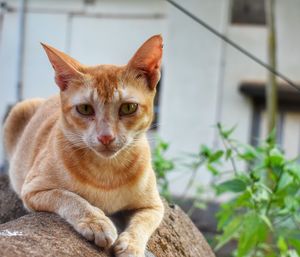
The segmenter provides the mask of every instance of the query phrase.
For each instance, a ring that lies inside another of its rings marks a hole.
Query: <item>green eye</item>
[[[119,112],[120,116],[123,116],[133,114],[135,111],[136,113],[137,107],[138,109],[138,104],[136,103],[125,103],[121,105]]]
[[[92,106],[87,104],[79,104],[81,105],[77,105],[76,108],[77,112],[81,114],[82,115],[86,116],[90,116],[94,115],[94,110]]]

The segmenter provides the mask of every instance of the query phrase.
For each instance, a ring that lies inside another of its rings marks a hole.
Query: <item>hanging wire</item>
[[[208,30],[216,36],[220,38],[239,51],[251,59],[271,72],[280,78],[284,81],[289,85],[299,91],[300,91],[300,87],[298,86],[286,76],[272,67],[255,56],[247,50],[236,43],[224,35],[213,28],[205,22],[180,5],[174,1],[172,0],[166,0],[166,1],[185,14],[199,24]]]

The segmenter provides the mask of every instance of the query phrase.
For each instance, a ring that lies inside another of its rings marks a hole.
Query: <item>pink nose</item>
[[[104,145],[109,145],[113,140],[114,142],[115,138],[113,135],[101,135],[97,137],[98,141],[102,143]]]

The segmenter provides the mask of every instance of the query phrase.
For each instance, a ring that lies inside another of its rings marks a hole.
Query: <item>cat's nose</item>
[[[113,135],[99,135],[97,138],[99,142],[100,142],[104,145],[109,145],[113,140],[114,142],[115,138]]]

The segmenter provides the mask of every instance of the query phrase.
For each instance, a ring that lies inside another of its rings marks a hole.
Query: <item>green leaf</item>
[[[292,163],[290,163],[285,166],[285,171],[290,174],[290,175],[294,177],[293,178],[299,182],[300,180],[300,165],[294,162]]]
[[[210,163],[218,161],[223,155],[225,153],[221,150],[220,150],[218,151],[217,151],[210,156],[208,160],[209,163],[210,161]]]
[[[273,230],[273,227],[269,218],[265,215],[261,215],[259,216],[262,221],[271,229],[269,230]]]
[[[283,155],[282,154],[277,148],[273,148],[269,153],[269,159],[271,166],[281,166],[283,165],[285,160]]]
[[[251,178],[253,182],[258,182],[260,179],[260,175],[258,171],[251,171],[250,174],[250,178]]]
[[[256,192],[254,196],[253,196],[257,202],[265,202],[269,201],[270,197],[270,193],[259,184],[258,184],[260,187]]]
[[[280,180],[278,184],[277,191],[281,191],[285,189],[290,186],[293,182],[293,177],[291,176],[287,173],[283,173]]]
[[[231,203],[223,203],[222,205],[221,203],[220,209],[217,213],[216,215],[218,222],[217,230],[222,230],[226,225],[227,224],[231,221],[232,217],[234,214],[234,210],[230,204]]]
[[[200,155],[205,156],[203,157],[209,158],[211,154],[212,151],[211,150],[208,146],[204,145],[201,145],[200,150]]]
[[[289,240],[288,238],[288,243],[296,250],[299,255],[300,253],[300,240],[299,238],[295,239],[296,238],[290,238]]]
[[[217,126],[218,129],[220,134],[223,138],[228,139],[234,131],[236,129],[236,125],[231,128],[227,130],[226,131],[220,123],[218,123]]]
[[[274,128],[268,136],[266,140],[266,144],[267,143],[272,146],[273,145],[275,144],[276,140],[276,131]]]
[[[285,208],[287,209],[291,212],[297,211],[300,206],[299,207],[299,203],[295,197],[291,195],[289,195],[284,198]]]
[[[207,164],[207,168],[212,174],[212,175],[216,176],[217,175],[220,173],[219,170],[209,163]]]
[[[251,250],[255,248],[255,246],[261,242],[264,242],[265,239],[268,231],[267,227],[265,224],[257,214],[252,212],[253,213],[250,213],[246,216],[244,218],[242,231],[240,231],[240,235],[238,241],[237,257],[244,257],[248,255]]]
[[[286,253],[288,249],[288,246],[286,242],[282,236],[281,235],[278,239],[277,244],[277,246],[282,253]]]
[[[169,146],[169,144],[158,138],[157,143],[153,151],[153,159],[152,164],[157,177],[157,180],[159,188],[160,193],[168,200],[171,200],[171,194],[169,188],[169,182],[167,176],[168,173],[174,170],[175,166],[174,161],[165,157],[165,154]]]
[[[215,248],[216,252],[218,250],[236,236],[237,233],[239,229],[240,229],[243,222],[243,220],[242,216],[238,216],[234,218],[233,218],[229,224],[227,224],[222,235],[221,236],[216,239],[218,239],[218,243],[216,247]]]
[[[245,182],[243,180],[239,179],[233,179],[224,182],[217,186],[216,185],[216,190],[218,195],[223,193],[226,192],[233,192],[237,193],[245,191],[247,186]]]
[[[242,145],[242,146],[244,150],[243,152],[239,154],[239,157],[244,160],[249,161],[251,161],[257,158],[258,157],[258,153],[255,148],[249,145]]]

